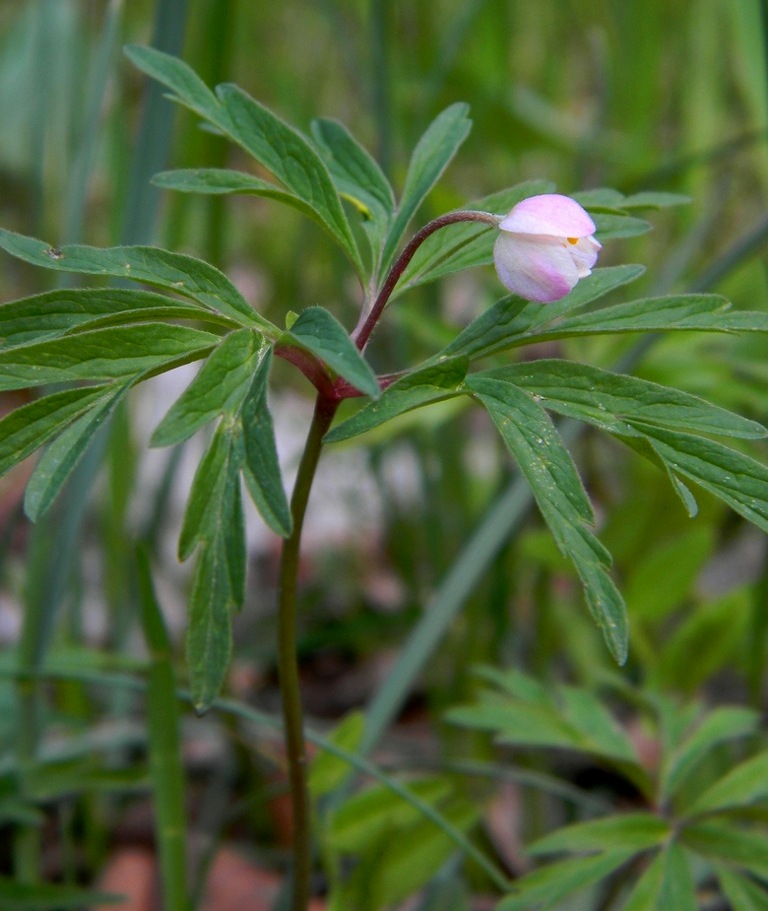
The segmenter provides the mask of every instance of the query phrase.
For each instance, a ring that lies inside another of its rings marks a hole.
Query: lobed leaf
[[[330,312],[321,307],[313,306],[302,311],[287,333],[282,336],[281,344],[298,344],[322,360],[334,371],[358,390],[372,398],[377,398],[380,391],[378,381],[372,370],[343,327]]]
[[[471,129],[471,122],[468,118],[468,106],[463,103],[456,103],[447,108],[432,122],[416,145],[409,164],[405,185],[394,220],[386,239],[382,256],[382,275],[388,271],[404,233],[417,210],[456,153]]]
[[[182,297],[189,298],[223,314],[239,324],[260,328],[274,337],[277,333],[276,327],[253,310],[237,289],[221,272],[211,265],[193,257],[147,246],[133,246],[102,248],[79,245],[66,245],[59,249],[37,239],[0,229],[0,248],[20,259],[42,267],[59,271],[115,277],[136,281],[168,290]]]
[[[588,605],[605,638],[611,652],[621,664],[626,658],[628,636],[626,610],[621,596],[606,571],[611,556],[585,526],[592,518],[591,507],[575,467],[545,411],[524,392],[510,383],[478,376],[467,379],[467,385],[486,408],[529,485],[541,512],[561,552],[573,562],[584,586]]]
[[[573,858],[550,864],[535,870],[516,881],[514,890],[511,895],[501,900],[495,911],[532,911],[535,907],[552,908],[571,895],[589,887],[610,875],[632,857],[634,852],[630,850],[611,850],[611,851],[587,857]]]
[[[316,151],[302,135],[237,86],[227,83],[217,87],[217,94],[227,116],[227,132],[286,187],[309,206],[323,225],[340,245],[361,277],[364,272],[357,247],[338,194],[326,166]]]
[[[761,425],[689,394],[644,380],[569,361],[542,359],[483,372],[483,376],[503,378],[536,395],[545,407],[567,416],[586,421],[610,432],[626,433],[632,431],[624,418],[695,432],[746,438],[760,438],[768,435],[768,431]]]
[[[323,442],[336,442],[356,436],[384,423],[410,410],[448,398],[459,393],[468,369],[468,360],[464,358],[451,358],[408,373],[386,388],[376,401],[369,403],[354,415],[327,433]]]
[[[242,329],[231,333],[214,349],[188,387],[171,407],[153,433],[150,442],[152,446],[164,446],[173,445],[187,439],[204,425],[225,412],[238,410],[249,388],[258,365],[269,350],[262,336],[250,330]]]
[[[160,323],[147,323],[134,326],[121,326],[85,331],[75,335],[52,339],[0,351],[0,390],[9,390],[77,380],[118,380],[157,369],[165,365],[167,369],[202,356],[219,341],[219,336],[196,329]]]

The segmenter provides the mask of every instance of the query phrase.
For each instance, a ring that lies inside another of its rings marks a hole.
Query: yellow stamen
[[[579,239],[577,238],[568,237],[567,240],[569,244],[575,245],[577,244]]]

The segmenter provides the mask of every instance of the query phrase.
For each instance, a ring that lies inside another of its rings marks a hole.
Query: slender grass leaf
[[[272,356],[271,349],[266,353],[254,375],[250,388],[242,407],[242,442],[243,448],[242,467],[247,489],[262,518],[275,533],[283,537],[288,537],[292,529],[292,518],[282,481],[276,446],[274,427],[267,400],[267,385]]]
[[[187,388],[171,407],[153,433],[149,444],[157,447],[177,444],[188,438],[204,425],[225,412],[235,413],[240,407],[247,393],[256,370],[268,348],[262,336],[250,330],[241,329],[226,336],[203,364],[199,372]]]
[[[35,521],[47,512],[66,481],[100,429],[109,418],[130,387],[131,383],[115,384],[108,393],[104,391],[88,411],[66,427],[63,431],[49,446],[38,462],[27,484],[24,500],[24,511],[31,521]]]
[[[412,287],[467,268],[490,264],[493,260],[493,248],[498,232],[491,226],[476,222],[460,222],[445,227],[431,234],[418,249],[405,271],[395,290],[396,295]],[[506,214],[520,201],[531,196],[553,191],[553,185],[550,181],[537,180],[526,182],[469,203],[467,209],[485,211],[495,214]]]
[[[241,325],[258,327],[274,337],[277,333],[276,327],[253,310],[233,284],[218,270],[208,263],[190,256],[147,246],[133,246],[102,248],[79,245],[66,245],[59,249],[53,247],[40,240],[0,229],[0,247],[15,257],[39,266],[59,271],[115,277],[139,282],[171,291],[180,296],[194,300],[229,317]]]
[[[117,380],[156,369],[165,364],[172,366],[198,358],[220,341],[219,336],[192,328],[159,323],[104,328],[0,351],[0,389],[7,390],[78,380]]]
[[[95,891],[69,885],[44,883],[31,884],[0,876],[0,906],[6,911],[50,911],[54,908],[58,911],[78,911],[86,907],[106,905],[119,905],[124,903],[125,895]]]
[[[578,853],[587,853],[612,849],[621,850],[643,851],[661,844],[669,837],[671,829],[669,822],[649,812],[640,812],[614,815],[575,824],[559,829],[537,840],[527,847],[527,853],[537,855],[565,852]]]
[[[281,338],[281,344],[295,343],[306,349],[326,363],[329,367],[353,386],[372,398],[377,398],[380,392],[377,378],[343,327],[330,312],[321,307],[313,306],[302,311],[287,333]]]
[[[645,269],[635,264],[597,269],[584,279],[561,301],[545,305],[527,302],[517,297],[506,297],[479,316],[468,326],[441,352],[439,356],[451,356],[464,355],[475,359],[528,341],[528,335],[537,336],[542,332],[541,327],[554,322],[568,313],[583,307],[613,290],[637,278]]]
[[[229,134],[278,179],[286,188],[305,201],[314,212],[316,217],[343,249],[361,277],[364,273],[358,249],[339,197],[328,170],[317,152],[301,134],[234,84],[217,86],[217,94],[227,114]]]
[[[714,441],[636,421],[630,421],[631,425],[646,436],[661,459],[668,463],[672,471],[695,482],[725,502],[735,511],[763,530],[768,532],[768,468],[756,460]]]
[[[732,911],[768,911],[768,891],[749,878],[737,874],[724,867],[717,867],[717,876],[723,891]]]
[[[127,45],[124,50],[125,54],[136,67],[173,91],[178,101],[212,123],[222,125],[225,121],[221,106],[215,95],[192,69],[179,58],[150,47],[134,45]]]
[[[388,421],[405,412],[459,394],[468,368],[468,360],[464,358],[453,358],[444,360],[407,374],[386,388],[377,400],[368,404],[353,416],[325,435],[324,442],[338,442],[365,432]]]
[[[545,411],[524,392],[511,384],[479,377],[469,377],[467,384],[486,408],[528,482],[542,514],[561,552],[572,561],[583,583],[588,605],[605,638],[611,652],[620,663],[626,659],[628,634],[625,606],[621,596],[606,571],[611,556],[584,525],[592,519],[591,507],[575,467]]]
[[[532,911],[537,908],[551,908],[573,894],[589,887],[610,875],[632,857],[635,852],[627,850],[615,850],[587,857],[574,858],[547,865],[528,874],[516,881],[513,893],[498,904],[497,911]]]
[[[709,860],[745,869],[762,878],[768,877],[768,856],[765,831],[738,828],[725,822],[707,822],[685,827],[680,836],[683,843],[692,851]]]
[[[645,422],[694,432],[746,438],[762,438],[768,434],[763,426],[687,393],[640,379],[569,361],[544,359],[483,372],[483,376],[504,378],[535,395],[547,409],[591,423],[607,431],[623,433],[631,432],[623,418],[635,418]]]
[[[387,272],[403,235],[415,213],[456,153],[471,129],[471,122],[467,116],[469,108],[465,103],[456,103],[447,108],[432,122],[416,145],[410,161],[403,192],[396,215],[386,240],[382,256],[382,273]]]
[[[727,808],[743,806],[768,797],[768,751],[764,751],[732,768],[729,772],[719,779],[698,797],[688,811],[691,814],[715,812]]]
[[[145,291],[114,289],[62,289],[10,302],[0,306],[0,351],[13,347],[58,336],[84,328],[137,321],[156,321],[161,318],[197,320],[214,320],[223,325],[233,325],[231,321],[198,304],[188,303]]]
[[[159,851],[165,898],[169,911],[186,911],[188,906],[186,892],[186,820],[184,787],[185,775],[181,756],[180,713],[177,697],[172,648],[161,610],[154,591],[148,554],[140,549],[137,559],[141,624],[150,655],[146,704],[148,727],[149,760],[155,808],[155,830]]]
[[[104,395],[108,387],[102,386],[67,389],[44,397],[17,408],[0,420],[0,476],[56,435],[92,407],[94,403]]]
[[[758,714],[753,710],[741,707],[720,707],[710,712],[691,734],[684,739],[666,758],[662,766],[660,785],[661,798],[665,800],[673,796],[684,783],[693,768],[720,743],[749,735],[754,731],[759,719]]]

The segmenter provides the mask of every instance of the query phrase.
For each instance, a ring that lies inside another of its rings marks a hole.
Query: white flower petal
[[[579,278],[583,278],[589,275],[596,262],[601,245],[592,237],[580,238],[576,244],[569,244],[569,251],[573,259],[576,266]]]
[[[594,234],[596,229],[594,223],[588,214],[574,199],[558,194],[543,194],[525,199],[518,203],[498,225],[501,230],[513,233],[581,238]]]
[[[571,291],[579,279],[579,273],[572,247],[564,238],[512,234],[501,231],[494,245],[494,261],[498,277],[508,290],[526,299],[544,303],[559,300]]]

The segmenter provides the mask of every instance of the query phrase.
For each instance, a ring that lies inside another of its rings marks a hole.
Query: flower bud
[[[601,246],[594,238],[595,226],[589,215],[574,199],[558,194],[545,194],[527,198],[516,205],[499,223],[500,232],[494,247],[494,262],[499,279],[511,292],[529,300],[543,303],[556,301],[568,294],[580,279],[590,274]]]

